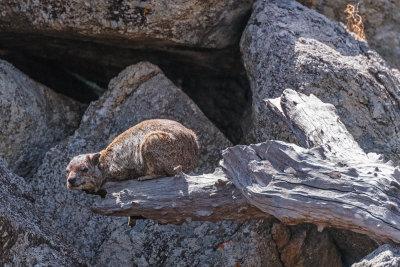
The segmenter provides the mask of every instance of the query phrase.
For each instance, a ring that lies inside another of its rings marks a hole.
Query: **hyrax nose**
[[[74,185],[75,185],[76,181],[77,183],[77,178],[71,178],[67,180],[69,184]]]

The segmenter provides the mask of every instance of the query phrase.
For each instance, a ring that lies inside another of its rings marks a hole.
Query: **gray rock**
[[[342,256],[342,261],[344,266],[349,266],[354,263],[359,261],[366,255],[372,252],[378,248],[378,244],[373,240],[366,235],[361,234],[354,232],[346,230],[331,228],[327,229],[330,236],[339,250]]]
[[[0,60],[0,126],[0,155],[8,162],[10,169],[20,175],[26,175],[34,168],[40,164],[40,160],[44,153],[51,147],[69,135],[78,127],[81,115],[83,112],[83,105],[66,97],[57,94],[50,89],[32,80],[27,76],[15,68],[8,62]]]
[[[342,266],[341,257],[340,253],[326,231],[318,232],[316,225],[306,224],[301,224],[291,227],[290,228],[290,240],[279,249],[281,261],[282,261],[284,266],[338,266]]]
[[[359,4],[359,13],[363,19],[366,37],[369,44],[374,49],[391,65],[400,68],[400,1],[372,0],[361,0],[359,1],[353,1]],[[297,0],[308,7],[316,10],[331,19],[339,21],[347,24],[346,15],[344,12],[347,4],[352,1],[340,0]]]
[[[89,210],[92,204],[99,196],[87,194],[80,191],[71,191],[66,188],[65,182],[65,169],[71,157],[81,153],[99,151],[107,146],[114,138],[125,130],[143,120],[153,118],[165,118],[177,120],[197,133],[199,139],[201,156],[197,172],[213,170],[220,157],[220,151],[231,144],[205,116],[193,102],[185,94],[166,78],[159,68],[147,62],[141,63],[128,67],[109,83],[109,89],[99,100],[92,103],[85,113],[80,126],[73,135],[49,151],[45,156],[43,162],[31,184],[35,192],[36,204],[41,207],[45,218],[49,219],[59,231],[60,235],[79,250],[87,260],[93,263],[100,258],[99,265],[116,263],[131,262],[132,258],[137,262],[136,256],[131,253],[132,248],[127,223],[127,219],[105,217],[94,214]],[[105,260],[108,256],[101,255],[111,255],[110,249],[118,250],[118,257]],[[169,227],[156,226],[168,236]],[[159,237],[155,234],[146,236],[150,240]],[[140,257],[152,257],[150,251]],[[162,240],[159,242],[168,242],[171,240]]]
[[[32,203],[33,199],[30,195],[30,187],[25,183],[24,179],[12,173],[6,166],[6,162],[0,158],[0,237],[0,266],[83,266],[84,262],[79,258],[79,254],[67,245],[53,233],[57,232],[49,226],[43,227],[43,221],[39,213]]]
[[[248,144],[273,139],[293,141],[292,135],[283,122],[266,109],[263,99],[278,97],[284,89],[291,88],[306,94],[312,93],[323,101],[334,105],[346,127],[365,151],[380,153],[395,161],[399,161],[400,143],[399,132],[400,122],[398,118],[400,114],[400,83],[399,76],[386,66],[383,59],[363,42],[356,41],[340,23],[331,21],[315,11],[309,9],[294,1],[286,1],[260,0],[255,3],[253,13],[241,39],[241,51],[253,93],[252,112],[251,117],[244,122],[245,140]]]
[[[360,261],[359,262],[352,265],[350,266],[355,267],[396,267],[400,266],[400,249],[399,247],[395,245],[386,244],[381,246],[377,249],[365,257]]]
[[[172,1],[159,1],[155,0],[141,1],[116,0],[98,1],[77,0],[73,1],[36,1],[0,0],[0,32],[25,34],[30,33],[50,34],[65,38],[92,38],[101,41],[115,42],[137,41],[137,46],[143,46],[144,44],[175,45],[216,48],[223,48],[236,42],[240,35],[240,31],[251,8],[252,0],[198,1],[193,0],[189,1],[176,0]]]
[[[196,222],[186,223],[180,226],[172,225],[161,226],[149,221],[138,221],[137,225],[130,231],[122,228],[114,232],[110,239],[101,247],[99,259],[96,265],[101,266],[282,266],[279,259],[279,255],[270,233],[271,222],[267,220],[249,223],[221,222],[217,224]]]

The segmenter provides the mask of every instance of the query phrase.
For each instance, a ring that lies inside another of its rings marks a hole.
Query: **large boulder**
[[[359,13],[363,20],[366,38],[369,44],[391,65],[400,68],[400,1],[374,0],[362,0],[357,2],[359,9]],[[347,15],[344,11],[347,5],[352,2],[345,0],[297,0],[310,8],[312,8],[330,18],[347,24]]]
[[[253,143],[270,139],[291,140],[291,135],[284,123],[265,108],[264,99],[278,97],[285,88],[292,88],[306,94],[312,93],[323,101],[334,105],[347,128],[365,151],[381,153],[397,162],[400,158],[400,83],[399,76],[386,66],[383,59],[363,42],[355,40],[340,23],[331,21],[315,11],[309,9],[294,1],[260,0],[255,3],[253,13],[241,39],[241,49],[244,63],[250,82],[253,94],[251,116],[244,122],[245,135],[244,142]]]
[[[38,166],[43,155],[48,149],[71,134],[78,126],[84,106],[83,105],[64,96],[57,94],[47,87],[36,82],[21,72],[6,61],[0,60],[0,130],[0,157],[3,157],[8,163],[11,170],[20,175],[26,176],[33,169]]]
[[[31,196],[30,187],[25,183],[24,179],[16,175],[9,170],[5,161],[0,158],[0,237],[0,266],[79,266],[84,264],[77,252],[66,244],[58,237],[53,233],[57,232],[47,222],[47,226],[43,226],[43,219],[35,207]]]
[[[88,261],[95,262],[103,257],[98,255],[98,251],[102,246],[101,253],[108,253],[106,247],[111,242],[115,242],[111,249],[120,248],[126,248],[126,252],[118,249],[119,261],[129,260],[121,255],[128,255],[132,249],[129,239],[130,228],[127,224],[127,219],[105,217],[94,214],[89,210],[92,204],[99,196],[87,194],[81,191],[71,191],[66,188],[65,169],[71,157],[83,153],[98,151],[105,148],[115,137],[127,129],[143,120],[154,118],[165,118],[177,120],[197,133],[199,140],[201,157],[196,172],[212,171],[217,164],[220,157],[220,151],[231,144],[190,99],[190,98],[165,77],[159,68],[147,62],[143,62],[136,65],[129,66],[110,82],[108,91],[97,101],[93,102],[84,114],[81,124],[74,134],[49,151],[45,156],[43,162],[31,183],[35,193],[36,205],[41,207],[45,218],[49,219],[63,238],[73,245],[85,256]],[[160,227],[160,231],[169,232],[169,227]],[[159,237],[155,235],[148,235],[148,241]],[[116,240],[112,237],[119,236]]]
[[[146,1],[130,1],[126,0],[90,1],[85,0],[63,1],[59,0],[47,2],[40,1],[0,0],[0,33],[24,34],[43,34],[72,39],[74,38],[85,39],[91,38],[100,42],[119,42],[126,45],[128,41],[136,41],[136,46],[141,46],[145,44],[158,45],[181,45],[197,47],[220,48],[231,45],[237,41],[240,35],[240,31],[250,11],[252,2],[247,0],[202,1],[190,0],[158,1],[154,0]]]

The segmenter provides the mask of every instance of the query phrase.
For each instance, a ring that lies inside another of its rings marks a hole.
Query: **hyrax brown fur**
[[[68,188],[76,190],[85,190],[93,192],[97,192],[106,181],[118,181],[137,178],[140,180],[145,180],[167,176],[173,176],[181,171],[186,172],[192,171],[196,166],[198,159],[199,150],[197,138],[194,132],[175,121],[163,119],[153,119],[144,121],[127,130],[114,139],[104,150],[96,153],[78,155],[71,160],[67,167],[67,184]]]

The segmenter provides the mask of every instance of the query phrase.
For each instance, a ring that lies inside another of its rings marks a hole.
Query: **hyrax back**
[[[180,171],[187,172],[191,171],[196,167],[198,155],[198,146],[196,137],[193,132],[183,131],[175,131],[174,133],[170,133],[163,131],[155,131],[146,135],[141,145],[141,153],[143,158],[146,178],[161,176],[170,176],[175,174]],[[142,181],[145,177],[141,177]]]
[[[114,139],[112,143],[99,153],[95,153],[77,156],[73,158],[67,168],[68,174],[68,187],[72,189],[83,189],[93,191],[97,191],[104,182],[138,178],[142,180],[174,175],[181,171],[186,172],[192,171],[196,167],[199,151],[197,138],[194,132],[175,121],[163,119],[153,119],[144,121],[127,130]],[[69,181],[73,181],[77,185],[70,184]]]

